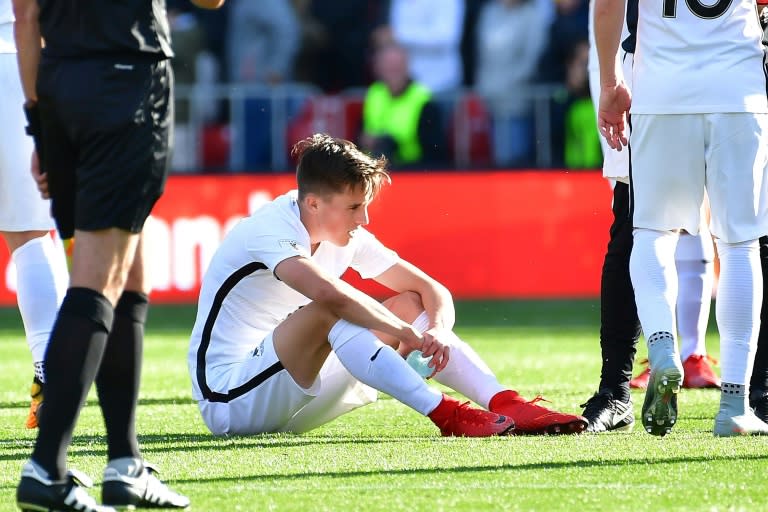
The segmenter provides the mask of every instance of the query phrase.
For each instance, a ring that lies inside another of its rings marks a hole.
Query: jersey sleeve
[[[357,271],[363,279],[368,279],[376,277],[394,265],[399,259],[397,253],[386,247],[372,234],[362,228],[358,228],[354,238],[356,247],[355,251],[350,267]]]
[[[261,262],[272,272],[278,264],[288,258],[297,256],[310,257],[309,241],[288,222],[272,219],[268,229],[255,229],[253,236],[249,237],[246,243],[246,249],[253,261]]]

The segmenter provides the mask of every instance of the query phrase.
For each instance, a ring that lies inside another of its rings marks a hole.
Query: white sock
[[[48,234],[31,240],[15,250],[12,255],[17,274],[17,300],[34,363],[43,362],[49,336],[68,285],[68,274],[65,255],[62,249],[54,245],[53,241]]]
[[[383,343],[369,330],[340,319],[332,328],[328,337],[331,345],[339,360],[352,375],[362,382],[391,396],[426,416],[438,406],[442,399],[442,393],[428,385],[406,362],[395,350]]]
[[[434,377],[436,381],[462,394],[482,407],[487,409],[491,398],[497,393],[506,389],[498,381],[495,375],[471,346],[454,334],[450,342],[450,350],[449,361],[446,367]],[[428,327],[428,315],[423,311],[411,325],[420,332],[424,332]]]
[[[721,266],[716,305],[716,315],[721,341],[721,377],[723,383],[738,384],[747,384],[751,376],[760,324],[760,315],[762,304],[762,276],[759,255],[759,246],[757,240],[731,244],[716,240]]]
[[[708,232],[700,232],[700,235],[681,234],[679,240],[676,251],[676,264],[678,280],[678,296],[676,309],[681,358],[684,362],[690,355],[706,355],[705,337],[711,307],[714,272],[712,241]]]
[[[747,389],[747,385],[734,384],[723,381],[721,387],[720,411],[730,416],[739,416],[745,414],[749,407],[749,403]]]
[[[677,233],[637,228],[634,231],[634,239],[630,262],[630,271],[640,322],[646,337],[659,332],[676,333],[675,310],[678,283],[674,257],[678,238]]]

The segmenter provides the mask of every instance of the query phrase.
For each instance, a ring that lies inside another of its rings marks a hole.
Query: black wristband
[[[34,103],[26,103],[23,108],[27,121],[26,131],[27,135],[32,136],[37,142],[37,139],[40,135],[40,119],[38,106],[36,102]]]

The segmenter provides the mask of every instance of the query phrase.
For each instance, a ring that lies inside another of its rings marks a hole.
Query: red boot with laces
[[[541,435],[577,434],[585,430],[588,423],[584,416],[561,413],[539,405],[538,402],[546,401],[543,397],[539,396],[528,402],[515,391],[507,390],[498,393],[491,398],[488,409],[496,413],[511,417],[515,423],[515,429],[514,434]]]

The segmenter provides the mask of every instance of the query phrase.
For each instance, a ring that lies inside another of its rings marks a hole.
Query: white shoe
[[[768,435],[768,425],[759,419],[750,408],[743,414],[734,416],[722,410],[716,415],[714,429],[714,435],[717,437],[726,437],[746,435]]]

